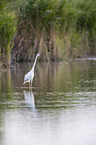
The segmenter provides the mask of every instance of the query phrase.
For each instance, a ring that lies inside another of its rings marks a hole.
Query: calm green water
[[[8,71],[0,72],[0,145],[96,145],[96,60],[83,60],[81,61],[74,61],[70,63],[47,64],[41,64],[37,63],[35,71],[35,76],[33,84],[33,88],[28,88],[28,85],[22,85],[24,76],[30,69],[32,64],[24,63],[26,64],[18,64],[14,66]]]

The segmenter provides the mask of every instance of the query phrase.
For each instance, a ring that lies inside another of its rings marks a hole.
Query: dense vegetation
[[[3,2],[5,1],[0,1],[0,60],[2,60],[3,64],[7,65],[8,67],[10,64],[11,54],[11,50],[13,46],[13,42],[12,42],[14,35],[16,31],[16,16],[15,12],[14,12],[10,10],[9,9],[7,3]]]
[[[3,61],[5,58],[4,59],[5,55],[9,61],[10,56],[8,56],[12,48],[12,52],[11,54],[13,59],[17,59],[15,60],[20,61],[32,60],[37,52],[40,52],[42,55],[42,60],[56,60],[54,61],[76,57],[79,57],[91,55],[95,55],[96,53],[96,0],[79,0],[81,1],[75,0],[16,0],[14,1],[10,0],[6,0],[4,5],[2,6],[0,3],[0,55],[4,54],[3,55]]]

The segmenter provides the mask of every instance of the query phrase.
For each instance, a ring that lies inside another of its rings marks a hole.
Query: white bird
[[[24,83],[23,84],[25,84],[27,82],[29,82],[29,86],[30,86],[30,82],[31,82],[31,86],[32,86],[32,82],[34,77],[34,71],[37,59],[40,55],[39,52],[36,57],[32,68],[24,77]]]

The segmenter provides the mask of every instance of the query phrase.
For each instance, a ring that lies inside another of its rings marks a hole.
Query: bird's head
[[[41,55],[39,54],[38,52],[37,57]]]

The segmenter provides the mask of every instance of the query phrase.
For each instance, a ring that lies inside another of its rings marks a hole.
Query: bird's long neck
[[[36,56],[32,69],[34,70],[36,63],[38,56]]]

